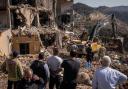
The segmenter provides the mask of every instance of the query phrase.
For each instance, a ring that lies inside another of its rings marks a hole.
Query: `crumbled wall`
[[[52,10],[53,6],[53,0],[36,0],[37,7],[41,8],[39,7],[41,7],[45,8],[49,10]]]
[[[62,0],[61,3],[61,14],[65,13],[69,10],[74,8],[72,8],[73,2],[73,0],[70,1],[66,0]]]
[[[7,0],[5,0],[6,2],[6,8],[9,8],[2,11],[0,9],[0,23],[3,22],[1,23],[8,26],[6,27],[10,27],[11,30],[19,31],[22,30],[30,30],[28,29],[23,29],[26,27],[31,28],[33,26],[37,26],[34,28],[45,28],[45,30],[50,27],[54,28],[55,26],[56,28],[56,23],[54,17],[54,16],[56,12],[56,6],[54,2],[54,1],[56,2],[57,0],[35,0],[37,1],[32,0],[34,2],[27,2],[31,0],[23,0],[23,2],[18,0],[13,0],[7,3]],[[40,50],[40,44],[39,37],[37,41],[34,36],[31,36],[31,38],[27,35],[23,36],[14,36],[12,39],[12,49],[7,46],[10,45],[8,41],[5,41],[6,46],[5,44],[4,46],[7,48],[5,50],[3,46],[2,52],[6,53],[4,54],[9,54],[9,52],[7,52],[7,49],[10,50],[20,51],[19,47],[19,43],[30,43],[30,54],[34,54],[39,52]],[[48,19],[49,23],[47,26],[47,24],[42,26],[41,24],[40,26],[40,17],[39,15],[41,11],[48,13]],[[2,35],[1,37],[1,43],[2,43],[2,41],[7,40],[6,35]],[[2,44],[0,44],[1,47],[4,45]],[[32,24],[35,23],[35,25]],[[1,3],[0,5],[2,5]],[[11,32],[10,33],[11,35]]]
[[[27,7],[26,7],[21,8],[23,7],[19,8],[16,10],[17,17],[19,17],[19,19],[23,20],[21,19],[26,19],[22,21],[26,21],[22,23],[24,23],[24,24],[30,27],[33,21],[35,15],[36,15],[34,10],[30,9]]]
[[[19,48],[20,43],[29,43],[29,53],[32,54],[36,54],[40,52],[40,44],[39,40],[37,36],[33,36],[33,34],[31,37],[27,36],[13,36],[13,39],[12,44],[13,42],[12,48],[13,50],[19,52],[20,54],[19,50],[20,52],[20,46]]]

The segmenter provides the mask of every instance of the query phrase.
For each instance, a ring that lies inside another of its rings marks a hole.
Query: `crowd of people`
[[[38,54],[38,58],[33,61],[29,67],[28,66],[24,68],[23,69],[22,64],[18,59],[18,54],[17,52],[13,52],[11,55],[11,57],[6,60],[2,65],[1,68],[4,73],[8,74],[8,84],[7,89],[76,89],[77,85],[77,79],[80,68],[80,60],[76,51],[71,49],[69,57],[70,58],[64,59],[59,56],[59,49],[55,47],[53,49],[53,55],[48,57],[46,60],[45,57],[44,53],[40,53]],[[127,76],[117,70],[111,68],[110,66],[112,62],[111,58],[105,54],[106,49],[103,47],[101,47],[98,55],[100,60],[99,61],[101,65],[101,67],[96,70],[93,77],[92,84],[92,89],[115,89],[117,85],[122,83],[126,81],[127,80]],[[88,45],[86,49],[86,59],[88,67],[91,68],[92,66],[92,61],[94,58],[94,54],[92,51],[91,44],[88,44]]]

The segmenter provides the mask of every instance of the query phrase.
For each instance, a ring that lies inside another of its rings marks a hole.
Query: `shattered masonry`
[[[40,50],[40,48],[44,47],[43,44],[42,40],[40,37],[41,34],[47,34],[44,32],[49,32],[47,33],[48,35],[50,31],[51,33],[49,34],[53,34],[56,33],[56,36],[57,36],[58,31],[56,31],[58,26],[61,27],[62,23],[63,25],[71,22],[71,9],[73,4],[73,0],[1,0],[0,7],[0,35],[1,33],[0,42],[4,43],[2,44],[0,44],[0,55],[10,55],[8,54],[12,51],[17,51],[22,54],[34,54],[39,52]],[[61,42],[60,38],[62,37],[57,37],[55,38],[59,40],[56,43],[61,46]],[[48,30],[53,30],[51,31]],[[6,31],[5,29],[6,27]],[[3,36],[4,34],[4,38]]]

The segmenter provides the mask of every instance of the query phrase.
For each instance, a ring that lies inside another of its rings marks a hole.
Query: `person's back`
[[[101,48],[100,47],[98,52],[99,58],[103,58],[101,57],[105,56],[106,52],[106,49],[103,45]]]
[[[21,79],[23,74],[23,69],[22,69],[20,61],[17,59],[8,59],[6,62],[6,70],[8,74],[8,79],[10,80],[17,81]]]
[[[86,48],[87,56],[86,54],[87,60],[91,59],[92,60],[93,59],[93,55],[94,55],[92,51],[91,45],[89,44],[90,45]]]
[[[53,56],[49,57],[47,62],[49,67],[51,71],[56,71],[60,66],[62,62],[62,59],[58,56]]]
[[[88,44],[88,47],[86,49],[86,54],[87,52],[86,57],[86,61],[87,61],[85,65],[89,68],[92,67],[92,63],[94,54],[92,51],[91,44]]]
[[[75,59],[76,55],[76,52],[72,52],[74,51],[70,52],[70,54],[71,58],[67,60],[64,60],[61,66],[63,69],[64,67],[63,83],[62,81],[61,88],[59,89],[76,89],[77,83],[76,78],[77,80],[78,73],[80,68],[80,64],[79,59],[78,61],[76,57]]]
[[[54,73],[50,75],[54,75],[55,73],[55,75],[59,73],[57,73],[58,71],[59,70],[60,70],[62,62],[63,62],[62,58],[59,57],[58,54],[59,56],[59,52],[58,48],[54,47],[56,48],[53,48],[53,55],[48,58],[47,63],[49,67],[50,71],[50,73]]]
[[[76,81],[77,75],[79,71],[80,66],[80,62],[78,60],[74,59],[67,59],[69,60],[64,60],[64,61],[61,66],[64,68],[64,76],[63,81],[70,81],[68,82]]]
[[[31,69],[27,68],[24,70],[24,76],[18,83],[16,89],[40,89],[39,86],[40,84],[41,86],[44,82],[43,79],[36,75],[33,75],[33,73]],[[41,89],[43,89],[42,87]]]
[[[98,88],[99,89],[115,89],[117,84],[118,84],[122,81],[126,79],[125,78],[126,76],[118,71],[109,67],[105,68],[101,68],[98,70],[96,72],[95,76],[97,76]]]
[[[117,85],[123,83],[126,79],[127,81],[127,76],[120,72],[116,70],[109,67],[111,63],[110,57],[106,56],[104,56],[101,62],[102,66],[101,68],[97,69],[94,75],[93,82],[93,88],[91,89],[115,89]]]
[[[17,82],[22,78],[23,74],[23,69],[21,63],[17,58],[18,54],[17,52],[14,52],[10,55],[13,55],[11,57],[13,58],[8,59],[3,63],[1,67],[3,72],[7,73],[8,75],[8,85],[7,89],[16,89]]]
[[[45,63],[44,62],[37,60],[35,60],[30,67],[33,71],[33,74],[35,74],[44,79],[45,82],[47,82],[47,74],[45,68],[44,69]]]
[[[44,54],[42,53],[40,53],[38,57],[38,60],[36,60],[32,63],[30,67],[33,71],[33,75],[34,74],[38,76],[44,80],[44,84],[39,86],[42,88],[45,88],[50,76],[48,65],[43,61],[44,59]]]
[[[56,85],[56,89],[59,89],[60,87],[61,81],[62,77],[61,79],[61,73],[60,75],[61,71],[61,65],[63,61],[62,58],[61,58],[58,56],[59,52],[58,48],[55,47],[53,50],[53,56],[50,56],[47,61],[47,63],[49,67],[50,72],[50,76],[49,89],[54,89],[55,84]]]

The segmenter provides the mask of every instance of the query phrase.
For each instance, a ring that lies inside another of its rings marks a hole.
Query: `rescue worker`
[[[22,63],[18,60],[17,56],[18,58],[18,53],[17,52],[13,52],[12,54],[12,58],[6,60],[2,65],[2,67],[1,67],[3,72],[8,74],[8,84],[7,89],[16,89],[17,84],[19,80],[23,77],[23,70],[21,64]]]

